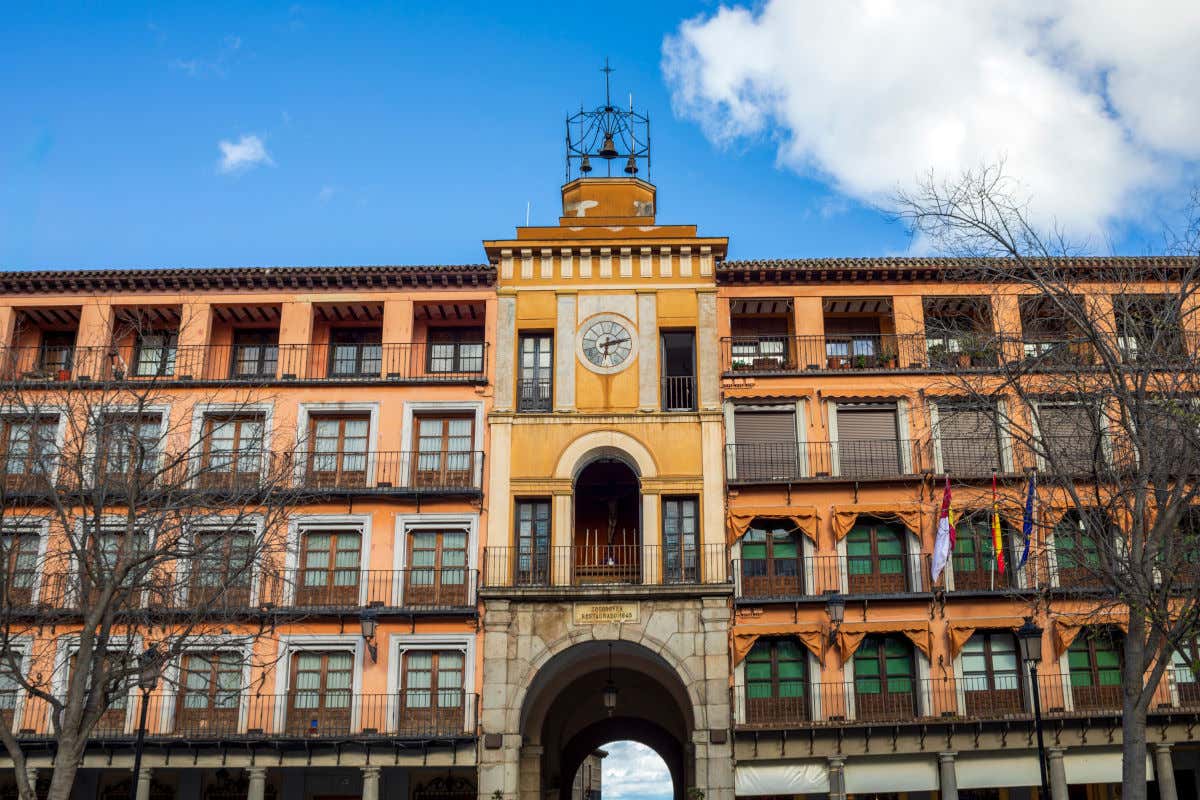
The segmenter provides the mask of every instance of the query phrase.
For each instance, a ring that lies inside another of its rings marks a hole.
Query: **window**
[[[691,331],[666,331],[661,334],[661,406],[663,411],[690,411],[696,409],[695,356],[695,333]]]
[[[467,532],[460,530],[416,530],[409,533],[408,571],[406,577],[404,600],[405,606],[460,607],[468,605],[467,556]]]
[[[880,360],[880,317],[855,317],[824,317],[825,345],[825,366],[830,369],[862,368],[877,368]]]
[[[550,520],[551,520],[549,500],[519,500],[516,504],[517,573],[515,577],[517,585],[545,585],[549,583]]]
[[[963,647],[961,654],[961,663],[963,674],[963,687],[967,714],[973,716],[985,715],[996,712],[1019,713],[1023,711],[1020,687],[1020,677],[1015,639],[1010,632],[977,632],[970,637]]]
[[[0,434],[3,438],[0,444],[3,448],[4,480],[5,489],[11,491],[27,490],[48,477],[52,471],[56,454],[57,418],[50,416],[34,417],[7,417],[0,424]]]
[[[963,515],[956,524],[956,541],[953,556],[954,585],[956,590],[983,591],[1007,588],[1009,580],[1014,573],[1014,566],[1007,547],[1007,534],[1002,521],[1002,543],[1005,547],[1006,561],[1006,574],[1002,576],[998,572],[989,511],[978,511]]]
[[[1003,469],[999,433],[995,408],[954,404],[937,404],[938,420],[936,433],[941,455],[941,471],[949,475],[984,476]]]
[[[436,374],[454,373],[465,374],[483,373],[483,332],[481,328],[471,327],[453,327],[451,328],[433,328],[429,330],[429,342],[427,352],[427,371]]]
[[[242,661],[237,651],[187,652],[181,661],[180,686],[176,712],[178,733],[188,735],[232,734],[237,732],[239,704],[242,681]]]
[[[463,693],[465,658],[461,651],[409,651],[404,653],[400,727],[403,732],[414,734],[462,731],[464,725],[463,709],[464,705]]]
[[[37,576],[38,554],[40,543],[40,534],[36,531],[16,529],[0,532],[0,567],[4,572],[4,580],[7,604],[15,607],[31,605]]]
[[[700,580],[697,538],[697,501],[694,497],[680,498],[663,497],[662,508],[663,523],[662,528],[663,562],[664,580],[669,583],[695,583]]]
[[[252,329],[233,331],[233,355],[230,378],[275,378],[277,370],[279,353],[278,331]]]
[[[118,486],[130,479],[140,480],[153,478],[156,472],[161,438],[161,417],[157,414],[112,414],[103,419],[99,439],[99,446],[102,468],[99,473]]]
[[[75,334],[70,332],[44,332],[38,354],[38,367],[46,376],[56,376],[65,372],[68,377],[72,369]]]
[[[872,635],[864,638],[853,658],[857,718],[861,720],[884,719],[911,719],[916,716],[915,689],[915,670],[911,644],[904,638],[896,635]]]
[[[1076,709],[1120,709],[1122,705],[1121,673],[1122,663],[1119,637],[1107,628],[1083,630],[1068,648],[1068,663],[1072,698]]]
[[[365,486],[367,481],[367,459],[370,415],[324,416],[312,416],[309,434],[312,449],[308,461],[308,484],[310,488],[339,488]]]
[[[300,606],[357,606],[359,601],[359,583],[362,545],[362,534],[357,531],[310,531],[303,534],[300,574],[296,589],[296,604]]]
[[[110,735],[124,735],[126,728],[126,717],[132,678],[128,673],[129,653],[97,651],[94,661],[89,664],[88,685],[96,677],[98,670],[102,668],[104,673],[104,694],[108,701],[107,707],[102,713],[93,730],[93,735],[99,736]],[[69,658],[69,673],[73,674],[78,667],[78,655],[75,651]]]
[[[803,470],[798,449],[794,406],[765,406],[736,408],[734,418],[734,477],[740,482],[768,482],[794,479],[802,476]]]
[[[896,527],[879,521],[864,521],[862,517],[846,536],[848,588],[851,594],[870,594],[907,592],[904,533]]]
[[[474,486],[474,416],[435,417],[429,416],[420,416],[415,419],[417,451],[413,465],[412,484],[417,487],[445,488],[454,487],[461,488]]]
[[[1041,403],[1037,409],[1037,423],[1039,427],[1041,443],[1040,460],[1044,462],[1046,468],[1064,474],[1089,474],[1107,461],[1102,448],[1101,422],[1096,407],[1079,403],[1051,405]]]
[[[169,331],[148,331],[139,335],[136,342],[134,364],[134,377],[153,377],[170,376],[174,373],[178,342],[178,333]]]
[[[731,319],[731,370],[774,370],[793,369],[795,365],[789,354],[789,320],[787,316],[743,316],[733,315]],[[777,302],[789,306],[791,301],[764,301],[773,305]],[[735,304],[739,301],[731,301],[731,308]]]
[[[517,411],[551,411],[553,398],[552,367],[553,351],[551,334],[538,333],[536,334],[522,334],[519,338],[519,371],[517,387]]]
[[[746,721],[751,724],[774,723],[792,723],[810,719],[810,714],[807,702],[807,650],[795,639],[758,639],[745,659],[746,702]]]
[[[382,369],[382,330],[377,328],[334,328],[330,335],[330,362],[329,373],[330,377],[347,377],[380,378]]]
[[[1067,512],[1054,528],[1054,545],[1057,564],[1059,587],[1073,587],[1095,585],[1100,581],[1099,571],[1101,564],[1098,536],[1105,526],[1101,524],[1098,512],[1080,512],[1072,510]]]
[[[1117,321],[1118,343],[1125,361],[1132,362],[1154,360],[1162,362],[1181,358],[1185,351],[1182,323],[1182,312],[1179,298],[1165,295],[1128,295],[1115,298],[1114,305]]]
[[[255,538],[254,532],[246,530],[200,532],[196,538],[197,555],[191,577],[191,592],[189,597],[193,605],[209,603],[232,608],[249,608],[253,573]]]
[[[22,687],[17,678],[12,674],[10,667],[15,666],[19,669],[22,662],[22,653],[16,650],[7,652],[0,652],[0,697],[0,724],[10,731],[13,730],[18,701]]]
[[[314,734],[346,734],[350,732],[353,655],[347,651],[303,651],[292,654],[290,688],[288,700],[287,733],[294,735]]]
[[[1198,680],[1197,671],[1200,667],[1200,651],[1196,639],[1190,639],[1180,643],[1179,649],[1172,652],[1171,670],[1180,704],[1193,708],[1200,704],[1200,680]]]
[[[207,415],[204,420],[203,467],[198,481],[203,488],[244,488],[256,486],[262,477],[263,463],[264,417],[258,416]]]
[[[901,460],[901,443],[898,437],[897,410],[895,404],[839,404],[836,413],[837,429],[836,455],[839,475],[849,477],[885,477],[904,474],[904,466]]]
[[[761,519],[754,521],[743,537],[741,545],[741,596],[766,598],[799,596],[804,593],[801,566],[801,548],[798,533],[789,521]]]

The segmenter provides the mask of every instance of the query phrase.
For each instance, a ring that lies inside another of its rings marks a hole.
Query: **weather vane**
[[[639,171],[639,161],[643,161],[648,175],[650,167],[650,136],[648,115],[634,111],[631,94],[628,112],[613,106],[611,98],[611,73],[615,71],[606,59],[601,71],[605,77],[605,105],[590,111],[580,110],[566,118],[566,178],[568,182],[574,177],[587,177],[593,170],[592,158],[597,158],[605,162],[607,174],[611,177],[613,162],[624,158],[624,173],[635,177]]]

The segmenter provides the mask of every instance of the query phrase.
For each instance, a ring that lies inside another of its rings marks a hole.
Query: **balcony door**
[[[916,717],[915,666],[911,643],[901,635],[872,635],[864,638],[853,658],[857,720],[911,720]]]
[[[277,373],[279,350],[277,331],[253,329],[233,331],[233,348],[230,377],[234,379],[267,378],[275,378]]]
[[[515,584],[519,586],[526,585],[548,585],[550,581],[550,526],[551,520],[550,501],[539,499],[537,500],[521,500],[517,502],[515,511],[516,525],[516,565]]]
[[[112,488],[119,491],[127,488],[130,481],[138,484],[151,481],[156,477],[162,432],[162,417],[157,414],[115,414],[104,417],[99,435],[101,462],[99,472]]]
[[[899,440],[897,410],[895,404],[871,403],[849,405],[839,404],[836,412],[837,426],[836,456],[839,468],[837,474],[844,477],[886,477],[904,474],[906,470],[902,460],[902,444]]]
[[[416,437],[412,473],[412,485],[417,488],[468,488],[474,485],[474,417],[470,415],[449,416],[419,416],[415,418]]]
[[[9,732],[13,730],[19,701],[23,687],[13,674],[7,670],[0,671],[0,726],[4,726]],[[0,658],[4,659],[3,663],[7,664],[10,657],[15,664],[23,664],[23,654],[19,651],[14,650],[8,651],[0,650]]]
[[[741,592],[743,597],[756,598],[796,597],[804,593],[801,565],[801,543],[793,525],[785,521],[764,519],[754,521],[741,540]]]
[[[313,417],[310,422],[309,439],[311,446],[307,467],[306,487],[316,489],[364,487],[367,483],[368,452],[370,420],[369,415],[324,415]]]
[[[1197,674],[1197,668],[1200,664],[1200,648],[1196,639],[1192,638],[1180,643],[1179,649],[1172,653],[1171,669],[1178,695],[1180,705],[1190,708],[1196,708],[1200,703],[1200,681]]]
[[[746,721],[750,724],[782,724],[791,725],[811,719],[808,696],[807,650],[795,639],[758,639],[745,659],[746,700]]]
[[[382,330],[378,328],[334,328],[330,333],[329,378],[381,378],[383,353],[382,340]]]
[[[359,602],[359,586],[361,570],[362,536],[359,531],[336,530],[332,531],[308,531],[303,534],[300,558],[301,567],[296,586],[296,606],[357,606]]]
[[[979,511],[963,518],[956,525],[956,540],[953,556],[954,587],[956,591],[979,591],[1002,590],[1007,588],[1014,572],[1014,565],[1007,547],[1008,536],[1002,521],[1002,544],[1005,548],[1006,572],[1003,576],[999,574],[989,516],[990,512]]]
[[[701,580],[699,564],[697,506],[697,501],[695,497],[678,498],[664,497],[662,515],[663,577],[666,583],[696,583]]]
[[[1099,514],[1072,510],[1065,513],[1054,529],[1054,551],[1057,565],[1058,585],[1065,588],[1094,587],[1100,583],[1101,557],[1097,526],[1092,524],[1093,520]]]
[[[293,653],[291,659],[289,689],[286,714],[286,733],[290,735],[348,735],[351,729],[353,658],[352,652],[336,650],[332,651],[304,651]]]
[[[734,470],[736,480],[743,482],[769,482],[795,479],[802,475],[802,466],[798,449],[794,406],[739,407],[734,414]]]
[[[402,669],[403,682],[400,694],[399,732],[409,735],[448,735],[462,732],[465,727],[463,694],[465,659],[461,651],[443,650],[439,651],[408,651],[404,653]]]
[[[254,545],[255,533],[248,530],[220,530],[199,533],[196,538],[197,557],[191,574],[189,603],[192,607],[214,605],[220,608],[249,608],[253,575]]]
[[[48,481],[53,469],[56,453],[57,418],[52,416],[5,417],[0,425],[0,447],[4,448],[0,455],[4,468],[4,487],[6,491],[18,493],[40,487],[48,488]]]
[[[1118,710],[1122,708],[1122,654],[1120,637],[1106,628],[1082,631],[1068,649],[1069,678],[1073,703],[1076,710]]]
[[[695,331],[666,331],[661,334],[661,406],[663,411],[690,411],[696,409]]]
[[[264,418],[259,415],[207,415],[204,421],[203,460],[199,483],[202,488],[235,490],[253,488],[260,483],[263,473],[263,458]]]
[[[902,593],[908,590],[905,538],[903,529],[895,525],[860,517],[858,522],[846,536],[848,591],[852,594],[877,594]]]
[[[32,604],[38,571],[40,535],[36,530],[11,529],[0,533],[0,568],[4,571],[5,600],[10,607],[28,606]]]
[[[963,691],[967,716],[982,716],[1016,714],[1023,713],[1023,706],[1016,644],[1014,636],[1007,632],[977,632],[970,637],[963,647],[961,655],[963,678]]]
[[[553,343],[552,336],[547,333],[521,334],[519,341],[519,369],[517,385],[517,411],[551,411],[553,401]]]
[[[136,342],[134,362],[134,377],[165,377],[174,375],[178,341],[178,333],[173,331],[148,331],[139,335]]]
[[[467,554],[467,532],[460,530],[416,530],[409,533],[408,569],[405,576],[404,605],[412,607],[462,607],[468,605]]]
[[[217,651],[213,652],[188,652],[183,657],[181,667],[181,686],[177,700],[175,732],[180,735],[204,737],[237,734],[240,695],[242,680],[242,659],[236,651]]]
[[[470,375],[483,373],[483,358],[484,338],[482,329],[475,327],[450,327],[429,329],[426,371],[434,375]]]

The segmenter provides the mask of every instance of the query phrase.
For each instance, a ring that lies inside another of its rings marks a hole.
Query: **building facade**
[[[0,277],[3,407],[5,616],[11,663],[64,691],[87,601],[72,588],[86,566],[72,561],[49,509],[47,471],[63,467],[36,448],[96,434],[52,412],[63,396],[109,402],[151,391],[135,422],[202,469],[181,479],[189,489],[229,494],[268,481],[287,501],[274,568],[247,580],[222,628],[177,655],[148,694],[142,769],[132,775],[142,693],[128,686],[93,732],[74,791],[77,798],[141,797],[547,800],[597,797],[603,743],[631,738],[657,750],[670,769],[676,800],[795,796],[1025,800],[1040,792],[1030,685],[1013,632],[1030,616],[1044,629],[1040,687],[1053,800],[1109,800],[1120,777],[1119,613],[1099,627],[1080,588],[1080,522],[1070,509],[1038,501],[1054,532],[1023,569],[1015,569],[1024,476],[1039,464],[989,415],[946,392],[945,377],[1048,351],[1069,340],[1048,315],[1001,288],[947,281],[943,262],[929,259],[727,262],[727,239],[657,220],[657,196],[631,157],[626,177],[579,177],[564,184],[559,224],[518,228],[513,238],[484,241],[486,264],[472,266],[10,273]],[[1187,667],[1168,672],[1151,712],[1149,768],[1162,800],[1197,796],[1196,679]],[[41,786],[56,745],[46,703],[11,682],[0,683],[0,719],[17,737]],[[177,585],[170,601],[143,600],[150,612],[200,602],[208,575],[232,568],[237,543],[257,532],[218,522],[207,527],[231,548]],[[941,485],[955,476],[959,540],[943,577],[930,572]],[[1002,538],[1010,569],[999,572],[988,517],[994,478],[1005,509]],[[95,480],[127,452],[95,437]],[[1064,425],[1043,435],[1067,438],[1072,409],[1050,413]]]

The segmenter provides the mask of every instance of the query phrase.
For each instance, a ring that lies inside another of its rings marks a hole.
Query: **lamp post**
[[[612,717],[614,713],[617,701],[618,690],[612,678],[612,644],[609,642],[608,647],[609,660],[607,681],[602,691],[602,699],[604,707],[608,716]]]
[[[373,606],[363,609],[360,615],[360,624],[362,637],[366,643],[372,662],[377,662],[377,647],[376,634],[378,622],[378,610]]]
[[[161,674],[162,664],[157,647],[151,645],[138,658],[138,685],[141,692],[140,698],[139,721],[134,756],[133,771],[130,794],[130,800],[137,800],[137,792],[140,779],[140,772],[148,710],[148,696],[157,684]]]
[[[1037,668],[1042,656],[1042,638],[1043,630],[1034,623],[1032,617],[1025,617],[1023,625],[1016,631],[1021,657],[1028,668],[1030,676],[1041,783],[1041,800],[1050,800],[1050,792],[1048,782],[1042,718],[1041,714],[1039,681]]]
[[[826,612],[830,622],[830,629],[828,635],[831,645],[834,640],[840,627],[844,620],[846,604],[846,600],[844,596],[836,591],[827,592]]]

